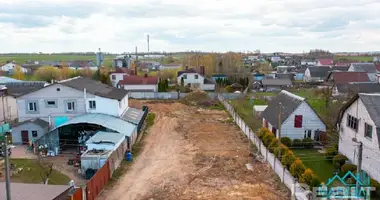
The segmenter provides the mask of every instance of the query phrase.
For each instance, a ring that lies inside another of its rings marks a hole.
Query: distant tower
[[[150,49],[149,42],[149,33],[147,36],[147,47],[148,47],[147,49],[148,51],[147,50],[148,54],[150,50],[149,47]]]
[[[96,63],[98,67],[101,67],[103,64],[104,58],[104,54],[102,53],[100,47],[99,50],[96,54]]]

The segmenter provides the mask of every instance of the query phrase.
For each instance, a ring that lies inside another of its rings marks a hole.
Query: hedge
[[[333,157],[337,155],[338,153],[337,149],[333,147],[329,147],[331,148],[328,148],[325,154],[325,156],[326,160],[331,161],[332,161]]]
[[[291,147],[292,143],[292,140],[288,137],[285,137],[281,138],[281,143],[289,147]]]
[[[333,157],[333,162],[334,168],[335,166],[338,170],[339,169],[345,164],[348,159],[347,157],[341,154],[339,154]]]
[[[302,141],[299,139],[294,139],[292,143],[292,146],[295,147],[302,147]]]

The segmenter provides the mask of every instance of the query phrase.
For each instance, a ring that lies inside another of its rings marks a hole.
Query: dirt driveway
[[[97,199],[102,200],[146,200],[208,199],[234,200],[245,199],[266,200],[289,199],[289,192],[275,181],[275,176],[268,165],[255,163],[252,171],[248,170],[245,165],[249,160],[249,146],[247,140],[235,125],[231,124],[228,115],[225,111],[205,110],[187,106],[179,103],[173,103],[130,101],[131,106],[136,107],[143,105],[148,105],[150,110],[156,113],[155,125],[148,130],[148,134],[144,139],[144,148],[129,170],[112,189],[103,192]]]

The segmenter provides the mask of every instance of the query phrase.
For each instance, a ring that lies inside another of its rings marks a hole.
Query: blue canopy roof
[[[117,117],[109,115],[97,113],[92,113],[94,114],[88,114],[82,115],[75,117],[68,121],[56,127],[54,130],[60,127],[67,126],[65,125],[78,124],[85,123],[92,124],[96,124],[125,135],[126,136],[130,137],[136,129],[137,126],[131,123]]]

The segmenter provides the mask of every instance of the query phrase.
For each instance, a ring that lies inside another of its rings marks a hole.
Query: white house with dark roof
[[[41,118],[42,120],[49,121],[54,125],[57,118],[64,117],[70,118],[87,113],[101,113],[119,117],[122,116],[128,107],[128,91],[112,87],[91,79],[79,77],[76,77],[71,79],[60,81],[37,90],[31,91],[22,95],[17,97],[18,116],[20,122],[35,118]]]
[[[181,80],[183,79],[185,87],[186,85],[190,85],[193,88],[197,88],[203,90],[215,90],[215,81],[212,79],[208,78],[204,76],[204,68],[201,67],[201,72],[199,73],[194,69],[193,68],[182,70],[184,71],[179,71],[177,75],[177,82],[180,86],[181,84]]]
[[[339,152],[347,157],[353,163],[357,164],[358,158],[358,149],[357,144],[354,140],[363,144],[362,169],[368,173],[370,177],[380,182],[380,103],[380,94],[363,93],[359,93],[352,98],[341,110],[337,122],[337,126],[339,129]]]
[[[310,138],[316,141],[320,141],[320,134],[326,131],[326,126],[317,114],[306,101],[305,98],[303,98],[287,91],[282,90],[275,98],[271,100],[268,106],[261,115],[263,119],[263,127],[265,127],[272,131],[278,138],[278,125],[279,121],[278,118],[281,111],[281,137],[288,137],[292,139],[299,139]]]

